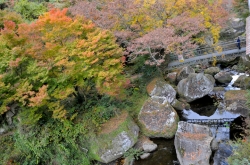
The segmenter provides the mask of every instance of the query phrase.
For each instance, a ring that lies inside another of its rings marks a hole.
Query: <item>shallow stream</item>
[[[180,120],[195,119],[229,119],[233,118],[234,119],[240,116],[239,114],[234,114],[227,111],[218,109],[217,106],[212,98],[208,96],[203,97],[203,98],[190,103],[191,109],[189,110],[183,110],[182,114],[178,114],[180,115]],[[177,164],[177,158],[175,149],[174,144],[174,138],[169,140],[165,139],[161,138],[163,139],[151,139],[152,141],[158,145],[158,149],[151,154],[149,158],[142,160],[136,160],[133,165],[173,165]],[[222,141],[231,139],[230,138],[230,128],[228,127],[210,127],[214,137],[219,140],[223,140]],[[236,88],[232,86],[239,76],[244,74],[231,71],[233,75],[233,80],[228,85],[225,89],[226,91],[229,90],[240,90],[240,88]]]

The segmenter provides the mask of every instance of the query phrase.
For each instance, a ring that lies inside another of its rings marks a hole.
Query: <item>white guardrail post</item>
[[[246,20],[246,55],[250,56],[250,15]],[[250,4],[250,0],[248,1]]]

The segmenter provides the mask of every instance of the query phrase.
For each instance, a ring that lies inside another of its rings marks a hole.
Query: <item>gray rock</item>
[[[3,128],[0,128],[0,135],[5,133],[7,131]]]
[[[213,165],[229,165],[226,160],[233,152],[233,150],[231,146],[225,143],[220,143],[218,149],[215,153],[214,157],[213,158],[214,162]]]
[[[250,57],[248,56],[241,56],[240,59],[240,64],[245,67],[250,68]],[[239,67],[239,66],[238,65],[238,67]]]
[[[237,18],[233,18],[232,20],[231,18],[230,24],[231,22],[231,27],[236,30],[238,30],[242,28],[246,29],[245,28],[245,24],[243,19]]]
[[[176,112],[172,106],[167,102],[163,104],[160,103],[155,101],[151,98],[149,98],[144,104],[138,116],[138,122],[139,120],[141,130],[144,134],[145,135],[149,137],[155,137],[172,138],[174,135],[177,129],[177,124],[179,120],[179,118]]]
[[[141,159],[145,159],[149,157],[150,155],[150,153],[144,153],[141,155],[140,156]]]
[[[141,150],[145,152],[151,152],[157,149],[157,144],[156,144],[147,137],[145,136],[141,136],[138,140],[134,147],[137,149]]]
[[[218,150],[219,146],[219,141],[217,139],[213,139],[211,143],[211,147],[212,151],[214,151]]]
[[[249,114],[249,109],[246,104],[247,100],[246,94],[247,96],[247,91],[243,90],[234,90],[232,91],[227,91],[225,94],[224,102],[225,104],[226,110],[230,112],[235,114],[239,114],[245,117],[247,117]]]
[[[232,80],[233,78],[230,73],[223,71],[220,72],[215,75],[214,76],[215,79],[219,82],[225,84],[229,84]]]
[[[174,100],[171,104],[171,105],[175,110],[179,110],[180,111],[184,109],[188,109],[186,110],[190,109],[190,105],[186,102],[181,100],[174,99]]]
[[[181,165],[209,165],[209,160],[212,153],[210,146],[210,144],[213,138],[210,130],[209,127],[195,124],[191,124],[186,122],[180,121],[178,124],[178,130],[177,130],[174,142],[178,159]]]
[[[250,77],[249,77],[245,75],[240,75],[242,76],[239,76],[237,80],[234,82],[233,86],[238,87],[244,90],[246,89],[250,89]]]
[[[209,74],[213,76],[218,73],[220,72],[220,68],[216,67],[210,67],[206,69],[205,69],[204,73],[207,74]]]
[[[153,143],[151,144],[143,144],[143,150],[146,152],[151,152],[157,149],[157,144]]]
[[[15,116],[16,113],[18,108],[18,104],[14,103],[15,104],[10,105],[10,111],[9,109],[6,113],[6,117],[8,125],[10,125],[14,122],[12,120],[13,116]]]
[[[208,94],[213,90],[214,86],[214,80],[211,75],[209,75],[201,73],[195,74],[197,73],[191,73],[193,74],[189,74],[189,76],[185,79],[182,80],[178,83],[177,88],[178,94],[182,97],[188,102],[190,102],[202,97]]]
[[[165,103],[166,101],[170,103],[174,100],[176,96],[176,92],[173,87],[166,82],[166,81],[161,78],[154,78],[147,86],[147,91],[150,96],[156,101],[161,103]]]
[[[183,79],[187,78],[190,73],[195,73],[195,70],[190,66],[186,66],[182,68],[180,68],[182,69],[178,71],[176,81],[177,79],[177,83]]]
[[[119,116],[117,116],[109,120],[109,121],[102,125],[102,130],[98,135],[98,136],[94,138],[89,140],[90,142],[90,147],[89,151],[93,158],[98,161],[104,163],[108,163],[120,157],[137,142],[139,132],[139,128],[138,127],[128,115],[125,111],[124,113],[123,113]]]

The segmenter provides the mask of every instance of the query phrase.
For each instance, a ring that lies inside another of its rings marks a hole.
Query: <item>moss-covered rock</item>
[[[153,100],[152,98],[149,98],[144,104],[138,116],[138,121],[139,119],[140,126],[142,133],[149,137],[156,137],[171,138],[173,137],[175,133],[177,128],[177,124],[179,120],[179,118],[176,112],[172,106],[167,102],[163,104]]]
[[[248,116],[250,111],[246,104],[247,100],[247,91],[243,90],[234,90],[230,91],[227,91],[225,94],[224,103],[225,101],[226,110],[232,112],[230,113],[239,114],[243,116],[246,117]]]
[[[230,58],[225,58],[217,61],[217,63],[219,63],[221,67],[225,68],[226,67],[230,67],[237,64],[240,60],[240,57],[234,57]]]
[[[239,76],[237,80],[234,82],[233,86],[238,87],[244,90],[246,89],[250,89],[250,77],[249,77],[245,75],[240,75],[242,76]]]
[[[190,106],[187,102],[180,100],[175,99],[171,104],[174,109],[177,110],[182,111],[180,110],[186,109],[190,109]]]
[[[138,138],[139,128],[129,116],[127,112],[123,112],[120,116],[117,116],[113,118],[104,124],[102,126],[101,132],[98,134],[96,138],[90,139],[90,149],[89,151],[92,156],[94,159],[103,163],[108,163],[120,157],[137,142]]]
[[[219,72],[220,72],[220,68],[216,67],[210,67],[204,70],[205,75],[206,74],[209,74],[213,76]]]
[[[225,84],[229,84],[232,80],[233,78],[229,72],[222,71],[220,72],[215,75],[214,76],[215,79],[220,83]]]

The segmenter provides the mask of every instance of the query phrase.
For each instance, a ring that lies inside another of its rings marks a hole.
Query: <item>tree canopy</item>
[[[38,18],[38,20],[30,24],[23,23],[18,26],[12,21],[5,21],[3,29],[0,34],[1,48],[0,52],[1,58],[1,99],[2,101],[0,113],[6,112],[11,104],[18,103],[22,107],[25,118],[24,122],[28,123],[30,118],[34,122],[39,120],[46,111],[53,112],[53,118],[65,119],[70,117],[62,102],[71,96],[77,96],[81,87],[87,94],[89,87],[94,85],[100,94],[108,94],[117,96],[123,87],[124,79],[122,74],[123,68],[121,61],[122,49],[115,43],[115,39],[109,31],[96,28],[92,22],[80,17],[73,19],[66,15],[67,9],[62,10],[54,9]]]
[[[184,54],[189,50],[205,43],[205,37],[212,36],[214,45],[218,42],[220,30],[225,24],[229,14],[226,10],[225,5],[226,1],[222,0],[170,0],[166,1],[156,0],[95,0],[91,1],[82,1],[70,8],[70,12],[75,15],[83,15],[92,20],[98,26],[105,29],[111,29],[116,35],[122,44],[128,45],[127,55],[133,60],[137,55],[150,54],[149,59],[147,63],[157,65],[161,64],[169,54],[173,54],[177,55]],[[157,52],[151,52],[160,47],[165,50],[165,54],[162,56]],[[149,45],[149,37],[153,37],[151,36],[156,35],[153,39],[150,40],[151,45]],[[158,47],[154,47],[152,44],[157,45]],[[186,54],[186,56],[190,56],[192,54]],[[170,41],[175,41],[174,43]]]

